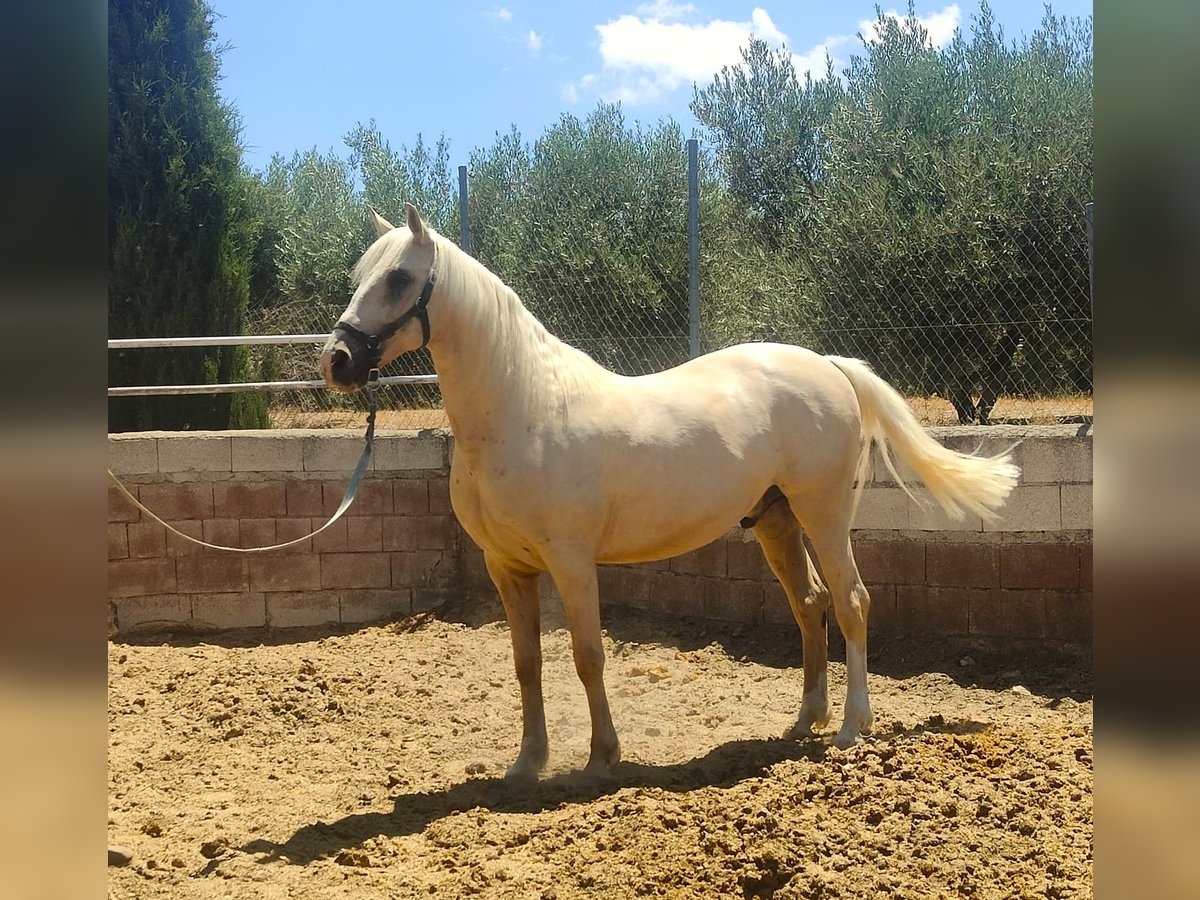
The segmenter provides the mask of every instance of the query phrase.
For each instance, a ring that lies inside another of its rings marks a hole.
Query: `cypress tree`
[[[246,212],[247,178],[241,168],[237,113],[217,95],[218,61],[212,12],[203,0],[109,0],[108,169],[109,325],[111,337],[203,336],[241,333],[248,299],[249,217]],[[265,397],[240,394],[114,399],[109,404],[109,431],[198,429],[266,426]],[[249,368],[245,347],[109,351],[109,385],[224,382],[240,380]]]

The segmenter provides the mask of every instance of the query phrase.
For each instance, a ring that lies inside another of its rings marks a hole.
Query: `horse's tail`
[[[884,463],[901,488],[917,502],[921,502],[904,483],[891,460],[889,445],[901,460],[917,473],[934,499],[953,519],[962,520],[967,510],[988,520],[993,519],[1016,483],[1019,473],[1011,458],[1011,449],[992,457],[978,457],[957,452],[944,447],[927,434],[899,393],[873,372],[867,363],[856,359],[828,356],[828,360],[844,373],[851,383],[859,401],[864,439],[859,465],[855,504],[863,487],[872,440],[879,445]]]

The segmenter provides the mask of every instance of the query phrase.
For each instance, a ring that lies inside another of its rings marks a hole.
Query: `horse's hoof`
[[[538,774],[536,770],[514,764],[506,772],[504,776],[504,782],[509,785],[514,786],[529,786],[537,783],[538,779]]]
[[[593,779],[607,779],[613,776],[615,767],[604,762],[598,762],[590,760],[583,770],[583,774],[586,778]]]
[[[785,739],[801,739],[815,736],[828,725],[831,718],[829,711],[807,711],[802,709],[796,722],[785,734]]]
[[[539,779],[539,773],[545,765],[545,759],[537,761],[532,758],[519,758],[507,770],[504,777],[505,783],[524,786],[535,784]]]
[[[606,777],[612,775],[621,758],[619,746],[612,750],[603,752],[592,751],[584,771],[587,776]]]
[[[860,734],[854,729],[849,730],[843,729],[837,734],[833,740],[833,746],[842,749],[847,749],[854,746],[860,742]]]

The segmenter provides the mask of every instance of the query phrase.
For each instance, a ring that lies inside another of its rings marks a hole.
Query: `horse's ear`
[[[384,218],[375,210],[373,206],[368,205],[369,213],[377,234],[378,238],[396,227]]]
[[[428,242],[428,234],[424,223],[417,209],[412,203],[405,202],[406,219],[406,223],[413,236],[415,241],[422,244]]]

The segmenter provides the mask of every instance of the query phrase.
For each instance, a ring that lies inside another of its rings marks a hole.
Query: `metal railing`
[[[263,345],[322,344],[328,339],[328,334],[229,336],[110,339],[107,343],[108,350],[195,347]],[[315,390],[327,387],[323,380],[294,380],[289,381],[241,382],[236,383],[110,387],[106,390],[109,397],[215,394],[243,392],[282,392],[294,390]],[[379,385],[437,384],[437,374],[418,374],[379,377]]]

